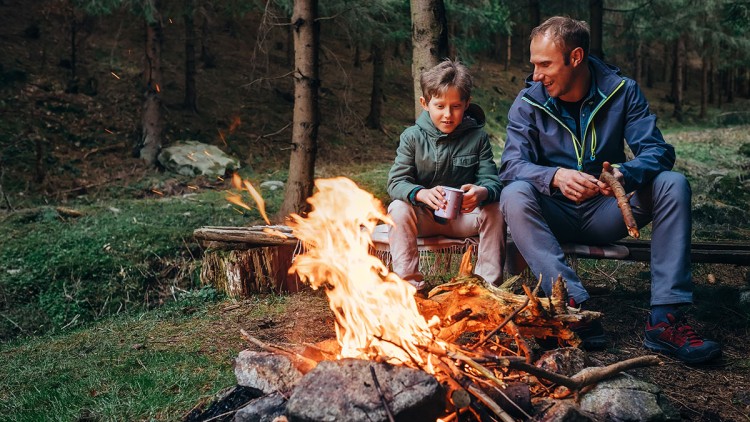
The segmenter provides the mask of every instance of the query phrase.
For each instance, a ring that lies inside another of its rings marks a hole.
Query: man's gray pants
[[[611,243],[627,236],[627,229],[614,197],[597,196],[578,205],[561,196],[549,196],[541,194],[529,182],[515,181],[503,188],[500,200],[501,208],[513,240],[535,276],[542,276],[542,288],[548,296],[551,292],[552,282],[559,274],[566,281],[569,295],[578,304],[590,297],[578,276],[566,261],[560,243],[575,243],[595,245]],[[691,232],[691,189],[683,174],[669,171],[660,173],[651,184],[636,191],[630,201],[639,228],[653,221],[651,239],[651,305],[683,304],[692,302],[692,278],[690,264]]]

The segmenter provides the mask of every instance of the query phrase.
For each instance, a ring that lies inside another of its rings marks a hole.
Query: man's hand
[[[573,201],[578,202],[582,202],[600,193],[600,182],[593,176],[576,170],[560,168],[555,174],[552,181],[552,187],[559,189],[564,196]]]
[[[473,211],[478,205],[488,197],[488,190],[487,188],[471,184],[462,185],[460,189],[464,192],[461,211],[463,213],[469,213]]]
[[[444,192],[441,186],[437,186],[430,189],[425,188],[418,191],[415,197],[416,200],[425,204],[434,210],[443,209],[446,207],[447,201],[444,196]]]
[[[602,181],[598,181],[599,190],[603,195],[613,197],[614,193],[610,186]],[[615,177],[618,182],[624,186],[624,176],[617,167],[613,167],[608,165],[607,168],[609,168],[611,174]]]

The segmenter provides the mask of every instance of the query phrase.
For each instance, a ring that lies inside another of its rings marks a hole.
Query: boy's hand
[[[462,185],[460,189],[464,192],[461,213],[469,213],[473,211],[478,205],[488,197],[488,190],[487,188],[471,184]]]
[[[434,210],[440,209],[444,209],[446,207],[447,201],[444,197],[444,193],[441,186],[437,186],[430,189],[425,188],[418,191],[415,197],[417,201],[425,204]]]

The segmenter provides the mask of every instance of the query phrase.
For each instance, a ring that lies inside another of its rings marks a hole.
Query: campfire
[[[379,365],[408,368],[428,374],[440,384],[443,397],[441,407],[433,412],[444,421],[460,418],[464,420],[494,420],[510,421],[530,417],[528,403],[518,403],[506,394],[510,385],[522,383],[530,396],[557,398],[577,395],[587,387],[627,369],[661,363],[655,356],[646,356],[573,374],[565,374],[555,370],[554,365],[535,364],[536,338],[556,342],[563,352],[573,350],[581,342],[568,326],[572,323],[600,317],[600,313],[569,308],[564,280],[557,278],[552,298],[537,297],[538,284],[534,289],[524,285],[521,295],[489,285],[472,273],[471,250],[464,255],[459,273],[450,281],[434,288],[424,300],[415,296],[415,289],[392,272],[375,256],[371,255],[373,229],[381,222],[392,224],[382,204],[371,194],[359,188],[349,178],[317,179],[317,193],[308,199],[312,209],[306,216],[292,215],[290,225],[294,234],[304,245],[304,251],[296,257],[290,272],[294,272],[314,289],[323,289],[335,318],[336,346],[317,345],[304,351],[294,351],[264,343],[242,331],[246,339],[262,349],[287,358],[302,375],[315,372],[322,362],[350,362],[354,359]],[[379,379],[374,366],[370,366],[373,389],[389,419],[399,418],[399,411],[393,403],[393,393],[380,385],[389,385],[389,379]]]

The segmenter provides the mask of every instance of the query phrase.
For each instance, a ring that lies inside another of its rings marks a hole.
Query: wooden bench
[[[288,274],[288,270],[295,256],[302,251],[302,246],[287,226],[255,226],[251,227],[203,227],[194,231],[194,236],[207,251],[204,255],[201,279],[203,283],[212,284],[232,297],[245,297],[253,293],[272,291],[298,291],[302,286],[294,274]],[[431,237],[417,239],[420,252],[420,269],[427,276],[449,276],[456,274],[461,257],[470,245],[478,245],[478,237],[462,238]],[[606,259],[650,262],[650,241],[626,239],[612,244],[595,246],[577,244],[562,244],[563,250],[575,267],[578,259]],[[691,250],[692,263],[717,263],[749,266],[750,262],[750,242],[693,242]],[[387,226],[379,225],[373,234],[373,254],[377,255],[386,265],[390,265],[390,251],[387,235]],[[506,274],[520,274],[526,268],[526,264],[510,236],[506,246]],[[272,235],[263,231],[271,227],[276,233]]]

